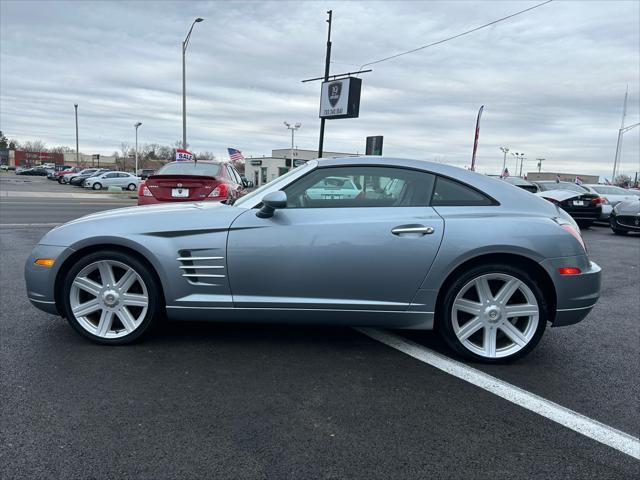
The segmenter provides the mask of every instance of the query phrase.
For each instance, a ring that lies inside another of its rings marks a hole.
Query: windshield
[[[188,162],[175,162],[163,166],[155,175],[190,175],[213,176],[219,175],[220,171],[220,164]]]
[[[565,182],[544,182],[538,183],[541,190],[545,191],[556,190],[567,190],[579,193],[584,193],[588,192],[588,190],[576,184]]]
[[[622,188],[614,186],[593,186],[592,189],[601,194],[620,195],[627,195],[629,192]]]
[[[302,165],[291,170],[285,174],[265,184],[253,191],[249,193],[242,197],[234,203],[234,206],[242,206],[250,202],[257,197],[259,198],[262,193],[269,188],[275,183],[283,180],[300,171],[300,169],[304,168],[310,164],[306,163]]]

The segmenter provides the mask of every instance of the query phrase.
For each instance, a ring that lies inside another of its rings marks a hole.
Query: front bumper
[[[29,256],[25,264],[25,278],[27,294],[30,302],[37,308],[51,314],[60,315],[55,302],[55,280],[60,268],[68,256],[72,254],[73,250],[67,247],[44,245],[39,244],[33,250]],[[38,265],[34,263],[37,258],[50,258],[55,259],[54,265],[50,268]]]
[[[575,324],[584,319],[596,304],[600,296],[601,278],[601,268],[595,262],[589,261],[587,255],[582,256],[566,257],[545,260],[541,264],[552,278],[555,288],[557,301],[555,318],[551,321],[554,327]],[[558,270],[562,267],[579,267],[582,272],[578,275],[561,275]]]

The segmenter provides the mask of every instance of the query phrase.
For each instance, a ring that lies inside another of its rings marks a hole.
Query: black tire
[[[136,189],[136,185],[132,183],[128,185],[127,188],[130,191],[135,191]]]
[[[594,221],[595,220],[576,220],[577,223],[581,229],[588,229],[593,225]]]
[[[546,323],[550,320],[548,303],[536,280],[531,277],[524,269],[504,264],[487,264],[474,267],[457,277],[453,282],[448,285],[446,293],[436,312],[436,329],[450,348],[461,357],[477,362],[495,364],[512,362],[528,354],[539,342],[546,328]],[[490,273],[502,273],[515,277],[527,285],[535,297],[539,308],[539,315],[538,324],[534,334],[528,344],[515,353],[508,356],[497,358],[484,357],[471,351],[461,343],[454,331],[452,316],[453,303],[455,298],[465,285],[475,278]]]
[[[146,264],[130,254],[112,250],[103,250],[91,253],[77,260],[66,274],[61,291],[61,302],[63,313],[73,328],[82,336],[96,343],[108,345],[125,345],[136,341],[164,316],[164,302],[161,287],[154,274]],[[148,295],[148,305],[146,314],[138,327],[130,334],[117,338],[103,338],[89,332],[78,322],[73,313],[71,307],[70,293],[72,284],[78,273],[89,264],[102,260],[112,260],[123,263],[136,271],[140,276],[147,287]]]
[[[93,184],[92,189],[94,190],[98,190],[102,189],[102,185],[98,182],[97,182]]]

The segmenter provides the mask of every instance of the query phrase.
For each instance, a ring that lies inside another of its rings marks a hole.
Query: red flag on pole
[[[471,170],[475,172],[475,161],[477,148],[478,144],[480,124],[481,116],[483,111],[484,105],[482,105],[479,110],[478,112],[476,125],[474,143],[472,157],[471,166]]]

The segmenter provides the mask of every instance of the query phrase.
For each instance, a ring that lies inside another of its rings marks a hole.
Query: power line
[[[456,35],[416,48],[374,61],[363,64],[359,69],[372,65],[413,53],[437,45],[441,44],[488,27],[516,16],[543,6],[553,1],[554,0],[546,0],[546,1],[528,8],[509,15]]]

